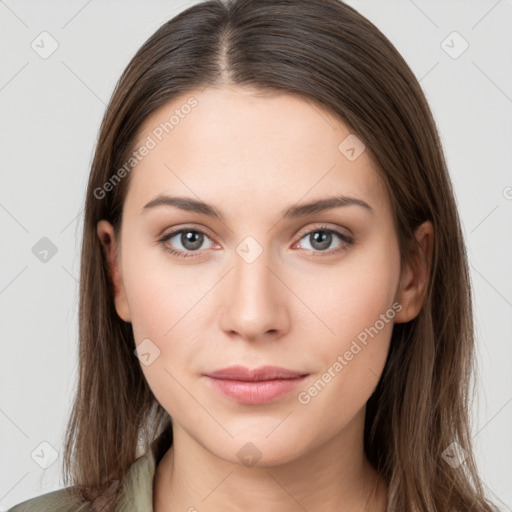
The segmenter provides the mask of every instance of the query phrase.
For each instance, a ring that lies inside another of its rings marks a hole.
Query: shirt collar
[[[164,442],[167,438],[169,431],[165,431],[152,442],[148,451],[134,462],[125,476],[123,482],[116,505],[115,512],[124,512],[130,510],[136,510],[139,512],[153,512],[153,483],[156,467],[159,462],[170,445]]]

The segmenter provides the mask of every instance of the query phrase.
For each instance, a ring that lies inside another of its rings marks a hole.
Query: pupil
[[[310,239],[312,247],[318,250],[326,249],[331,245],[332,234],[325,231],[319,231],[310,235]]]
[[[203,240],[203,234],[193,231],[183,232],[181,238],[181,242],[184,247],[189,250],[195,250],[200,248],[202,244]]]

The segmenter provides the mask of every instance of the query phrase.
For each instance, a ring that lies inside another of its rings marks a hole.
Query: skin
[[[385,363],[394,322],[406,322],[418,315],[425,296],[432,251],[432,225],[427,221],[415,231],[423,256],[400,268],[399,249],[388,196],[368,149],[352,162],[337,147],[351,133],[345,124],[315,104],[293,95],[265,95],[246,88],[227,86],[185,94],[157,110],[144,122],[139,133],[139,143],[193,95],[199,104],[134,168],[125,202],[120,239],[115,239],[111,224],[102,219],[96,228],[109,263],[118,315],[132,324],[136,345],[149,338],[161,353],[149,366],[140,365],[155,397],[173,418],[174,442],[157,467],[154,480],[154,507],[156,511],[333,511],[384,510],[387,490],[363,452],[363,429],[366,403],[377,385]],[[212,389],[202,374],[236,364],[253,368],[268,364],[310,373],[301,387],[268,404],[242,405]],[[309,389],[350,347],[357,335],[372,325],[397,302],[402,308],[326,386],[305,405],[297,400],[298,391]],[[292,205],[344,194],[368,202],[374,213],[355,205],[339,207],[294,219],[284,219],[282,212]],[[142,211],[142,207],[161,193],[208,201],[223,213],[223,220],[165,205]],[[163,243],[157,240],[177,228],[199,229],[207,234],[199,250],[182,245],[179,235]],[[353,238],[353,245],[347,245],[335,235],[324,251],[309,235],[325,225]],[[235,250],[246,237],[251,235],[264,250],[254,262],[248,264]],[[250,441],[262,456],[255,466],[246,466],[236,454]],[[164,250],[171,245],[196,256],[183,259]]]

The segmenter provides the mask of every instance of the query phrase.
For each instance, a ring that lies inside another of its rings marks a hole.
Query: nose
[[[277,276],[278,272],[273,269],[269,251],[264,250],[260,256],[250,264],[236,253],[234,255],[234,269],[230,273],[223,289],[222,308],[220,316],[221,328],[231,337],[237,337],[250,341],[276,339],[282,336],[287,330],[289,326],[289,313],[287,305],[288,296],[286,288]]]

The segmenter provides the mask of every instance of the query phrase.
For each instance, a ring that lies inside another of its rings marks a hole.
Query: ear
[[[113,227],[107,220],[100,220],[97,224],[97,233],[104,250],[105,255],[113,288],[115,307],[120,318],[126,322],[130,322],[131,320],[127,299],[119,263],[119,257]]]
[[[424,302],[428,286],[432,261],[434,232],[431,221],[424,221],[415,231],[415,240],[412,240],[409,249],[409,253],[406,259],[407,262],[402,271],[399,285],[395,299],[398,303],[402,305],[402,309],[395,315],[395,323],[405,323],[415,318],[419,313]]]

